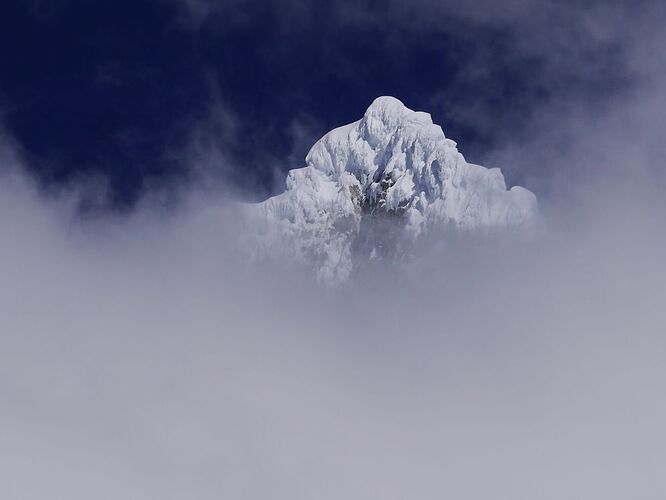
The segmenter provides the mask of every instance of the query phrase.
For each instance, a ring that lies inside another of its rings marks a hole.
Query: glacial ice
[[[447,138],[428,113],[412,111],[394,97],[378,97],[359,121],[332,130],[313,145],[305,160],[306,167],[289,171],[284,192],[257,204],[247,204],[244,208],[253,232],[245,242],[255,258],[286,258],[314,265],[318,281],[331,286],[349,280],[359,256],[371,259],[382,253],[386,255],[388,245],[373,241],[378,233],[364,234],[375,220],[388,219],[400,228],[400,238],[415,242],[421,236],[441,227],[462,231],[476,231],[491,228],[527,228],[534,222],[538,213],[537,201],[533,193],[521,187],[507,188],[501,170],[467,163],[454,142]]]

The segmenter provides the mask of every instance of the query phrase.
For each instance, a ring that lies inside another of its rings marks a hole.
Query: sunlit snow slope
[[[288,173],[286,191],[263,202],[245,206],[254,232],[248,244],[256,258],[287,258],[314,264],[319,282],[335,284],[347,281],[359,259],[387,258],[395,255],[405,242],[414,243],[421,236],[439,228],[467,231],[512,227],[522,228],[530,225],[537,216],[537,198],[529,191],[520,187],[507,188],[501,171],[467,163],[453,141],[446,138],[440,126],[433,124],[430,114],[410,110],[394,97],[379,97],[370,106],[361,120],[331,131],[315,144],[306,157],[306,166]]]

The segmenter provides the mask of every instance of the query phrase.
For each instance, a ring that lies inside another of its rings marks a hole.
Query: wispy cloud
[[[387,64],[396,59],[395,72],[413,72],[426,80],[434,76],[418,68],[439,65],[452,71],[437,74],[442,84],[428,95],[414,96],[399,95],[408,81],[419,86],[418,76],[394,80],[384,91],[395,91],[407,104],[432,112],[456,140],[462,133],[468,140],[460,146],[472,152],[475,162],[490,156],[490,151],[532,132],[531,126],[545,107],[588,107],[612,103],[633,84],[634,47],[643,37],[636,38],[636,31],[651,20],[664,18],[649,1],[642,9],[632,8],[623,1],[603,2],[552,2],[545,0],[460,3],[451,1],[383,2],[380,8],[372,2],[354,2],[340,1],[316,4],[294,0],[274,0],[259,4],[242,0],[185,2],[177,0],[177,4],[197,19],[196,29],[214,39],[214,34],[248,30],[260,19],[270,18],[270,28],[278,34],[260,51],[267,60],[289,60],[304,44],[315,47],[318,59],[327,63],[317,66],[317,71],[331,72],[327,79],[342,82],[337,88],[347,92],[356,80],[362,85],[382,77],[371,73],[378,70],[363,56],[352,51],[363,50],[350,42],[371,32],[366,50],[385,55]],[[304,108],[318,100],[332,98],[325,90],[317,95],[315,83],[304,82],[302,89],[286,89],[288,102],[300,102]],[[445,46],[449,43],[451,61],[439,61],[426,49],[430,46]],[[249,121],[240,110],[232,105],[242,129]],[[516,171],[515,183],[528,178],[523,171]],[[293,99],[293,92],[307,95],[301,99]],[[275,136],[267,133],[267,142],[275,142]],[[417,40],[430,40],[430,44],[419,44]],[[233,101],[232,96],[220,94],[226,100]],[[282,165],[282,170],[296,166]],[[284,154],[278,159],[286,163]],[[412,60],[405,61],[406,52]]]

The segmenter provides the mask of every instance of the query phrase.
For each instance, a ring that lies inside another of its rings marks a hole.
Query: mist
[[[25,178],[3,178],[0,226],[5,237],[0,257],[1,398],[1,477],[9,498],[352,498],[456,497],[461,498],[661,498],[666,488],[663,476],[666,407],[663,402],[666,316],[663,309],[665,241],[660,218],[664,202],[639,192],[599,187],[571,210],[562,207],[530,241],[444,244],[404,272],[387,267],[333,292],[315,286],[304,270],[248,265],[235,253],[232,206],[204,198],[169,216],[148,204],[131,217],[81,220],[66,202],[43,198]]]
[[[316,286],[308,269],[270,263],[249,263],[238,250],[239,225],[233,196],[192,188],[177,207],[165,207],[158,193],[148,194],[132,213],[80,213],[78,202],[92,191],[86,183],[46,194],[31,178],[20,150],[5,132],[0,149],[0,430],[0,484],[7,499],[347,499],[455,498],[460,499],[663,499],[665,494],[666,421],[666,313],[662,304],[666,289],[663,171],[666,73],[659,57],[661,10],[654,8],[627,20],[623,68],[628,88],[603,103],[574,99],[545,103],[533,113],[526,131],[487,154],[487,166],[500,166],[538,193],[544,221],[528,238],[444,239],[430,242],[420,259],[401,268],[383,264],[334,291]]]

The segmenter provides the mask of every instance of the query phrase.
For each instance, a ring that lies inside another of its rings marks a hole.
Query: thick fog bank
[[[0,194],[0,229],[5,236],[0,251],[0,360],[1,480],[8,498],[200,498],[432,498],[451,495],[460,498],[661,498],[666,491],[662,470],[666,459],[664,378],[666,316],[661,305],[666,279],[662,200],[642,191],[603,187],[558,209],[531,240],[444,243],[405,271],[387,265],[337,291],[323,290],[298,270],[245,265],[231,244],[238,233],[230,206],[201,200],[168,217],[149,205],[130,218],[79,219],[66,204],[46,200],[17,176],[4,178]]]

